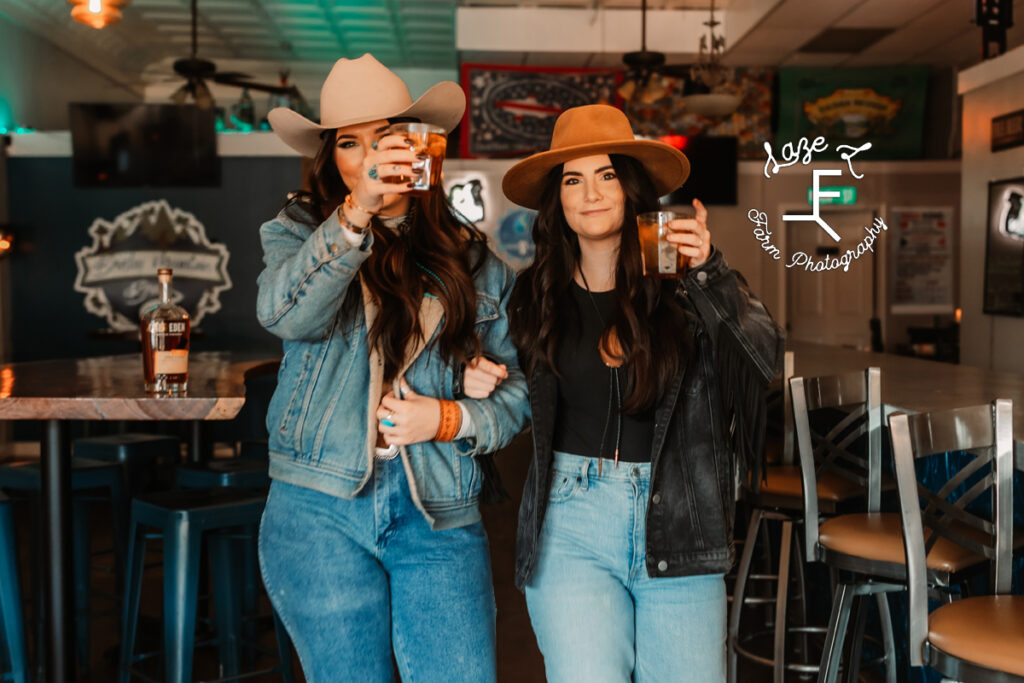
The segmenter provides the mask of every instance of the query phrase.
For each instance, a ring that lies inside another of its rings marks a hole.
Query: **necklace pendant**
[[[619,450],[617,447],[614,454],[614,468],[617,469],[619,462]]]

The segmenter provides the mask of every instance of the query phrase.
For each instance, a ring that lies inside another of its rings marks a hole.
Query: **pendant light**
[[[100,29],[112,24],[118,23],[122,17],[121,8],[128,4],[129,0],[67,0],[72,6],[71,15],[74,20],[87,25],[93,28]]]

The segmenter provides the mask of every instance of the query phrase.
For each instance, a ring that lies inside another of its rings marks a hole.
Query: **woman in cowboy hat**
[[[287,109],[274,109],[268,117],[277,136],[312,161],[306,192],[294,195],[282,211],[260,229],[266,267],[259,277],[258,313],[261,324],[284,340],[284,356],[268,414],[271,487],[259,537],[261,567],[268,592],[294,642],[308,680],[315,683],[392,681],[392,655],[404,679],[428,681],[493,681],[495,612],[487,545],[477,505],[483,477],[476,456],[501,449],[522,427],[527,411],[525,386],[508,333],[505,306],[514,274],[489,251],[480,232],[456,218],[439,186],[423,199],[409,196],[407,185],[382,182],[385,170],[409,172],[417,159],[401,136],[387,134],[389,122],[412,119],[450,130],[462,116],[466,98],[454,82],[440,82],[413,103],[404,82],[368,54],[358,59],[338,60],[321,88],[321,125]],[[461,363],[484,353],[508,369],[503,383],[486,398],[457,400]]]
[[[550,149],[517,163],[504,177],[503,189],[509,200],[538,211],[534,224],[535,260],[517,279],[509,305],[511,327],[529,383],[535,449],[520,508],[515,582],[525,590],[531,619],[545,662],[549,682],[722,681],[725,677],[726,598],[723,575],[730,568],[734,493],[737,469],[752,466],[763,441],[763,388],[775,375],[783,354],[782,334],[765,309],[712,245],[704,205],[695,200],[696,218],[673,220],[669,239],[689,262],[689,272],[679,281],[643,277],[635,217],[658,208],[658,197],[679,187],[689,175],[689,162],[681,152],[660,142],[636,140],[624,114],[613,107],[594,105],[566,110],[556,122]]]

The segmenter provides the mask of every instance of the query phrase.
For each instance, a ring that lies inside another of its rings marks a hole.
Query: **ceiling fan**
[[[678,79],[689,79],[690,65],[667,65],[665,53],[646,50],[647,0],[642,0],[641,9],[641,50],[623,54],[623,61],[627,68],[627,76],[616,92],[629,103],[638,102],[644,104],[650,104],[667,95],[670,87],[665,82],[663,77]]]
[[[214,63],[197,56],[197,0],[191,0],[191,52],[189,57],[178,59],[173,64],[173,69],[178,75],[185,78],[186,82],[172,94],[171,99],[177,104],[183,104],[191,98],[199,108],[209,108],[214,106],[214,99],[206,83],[207,80],[220,84],[269,93],[287,98],[294,108],[302,108],[308,111],[308,106],[296,86],[287,84],[288,72],[281,72],[281,83],[276,85],[254,82],[248,74],[237,72],[218,72]]]

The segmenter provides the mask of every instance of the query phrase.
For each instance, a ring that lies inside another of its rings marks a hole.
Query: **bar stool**
[[[125,491],[129,500],[137,495],[156,489],[167,488],[174,466],[181,460],[181,443],[179,437],[167,435],[138,433],[124,433],[76,439],[73,444],[73,457],[121,464],[124,476]],[[166,479],[162,487],[161,479]]]
[[[186,683],[191,680],[201,543],[204,533],[258,525],[265,503],[264,492],[228,489],[193,489],[148,494],[133,500],[129,541],[130,547],[122,622],[120,683],[127,683],[136,671],[133,665],[152,655],[136,655],[134,651],[147,535],[144,528],[156,528],[163,535],[165,682],[170,683]],[[241,616],[238,593],[237,572],[238,553],[232,551],[230,534],[209,533],[208,537],[211,561],[222,678],[238,678],[238,646]],[[263,672],[250,672],[245,677],[262,673],[279,672],[285,681],[291,681],[290,646],[280,622],[275,618],[280,661],[278,666]]]
[[[820,669],[816,662],[786,662],[786,646],[788,633],[799,633],[806,649],[806,634],[826,631],[821,627],[807,625],[805,584],[801,543],[793,543],[795,526],[804,522],[805,514],[804,492],[808,490],[813,493],[819,509],[823,514],[833,514],[865,497],[866,478],[861,481],[827,472],[818,483],[807,490],[800,467],[794,466],[790,440],[782,464],[765,467],[765,476],[756,494],[749,494],[753,509],[737,573],[736,586],[730,611],[728,641],[728,681],[736,683],[738,656],[772,668],[774,683],[783,683],[786,671],[806,674],[815,673]],[[749,649],[748,642],[770,631],[758,632],[741,639],[739,633],[743,605],[753,602],[775,602],[772,658],[760,656]],[[764,524],[770,520],[781,522],[781,531],[778,552],[779,562],[777,574],[753,575],[750,570],[753,555],[758,545],[765,545]],[[874,429],[874,437],[869,440],[869,448],[876,448],[880,461],[880,401],[874,411],[867,408],[868,396],[864,395],[861,406],[846,406],[854,412],[822,439],[835,439],[837,431],[846,437],[848,428],[857,431],[856,423],[874,416],[877,422],[875,426],[861,424],[857,434]],[[774,598],[752,598],[746,596],[747,582],[752,578],[775,579],[776,589]],[[791,627],[787,623],[791,570],[795,570],[800,625]],[[794,432],[800,427],[799,413],[794,402],[791,417],[795,423]],[[795,401],[795,389],[787,377],[786,382],[790,401]],[[844,448],[856,439],[855,434],[838,445]],[[865,386],[865,373],[857,373],[861,386]]]
[[[198,465],[180,465],[175,472],[176,483],[179,488],[216,488],[225,487],[236,488],[265,489],[269,487],[268,463],[256,459],[231,458],[214,460]]]
[[[82,458],[72,459],[70,488],[73,494],[73,544],[76,621],[76,639],[80,669],[84,671],[88,669],[90,646],[90,549],[91,530],[88,504],[91,500],[83,493],[95,489],[108,489],[114,530],[113,541],[116,568],[122,566],[125,546],[123,530],[126,525],[121,521],[125,507],[121,471],[118,465]],[[42,485],[40,462],[33,460],[12,463],[0,466],[0,489],[38,494]],[[43,619],[36,619],[36,639],[41,646],[43,637]],[[40,606],[36,614],[41,614],[42,594],[37,589],[36,604]],[[42,554],[37,548],[35,552],[37,565]]]
[[[838,673],[838,659],[832,660],[833,653],[845,640],[845,633],[855,600],[872,595],[876,597],[880,618],[884,655],[870,664],[884,663],[887,683],[896,682],[895,646],[887,594],[901,587],[880,579],[870,572],[857,548],[855,534],[850,534],[845,525],[848,520],[861,520],[865,515],[858,513],[838,514],[835,497],[830,498],[826,493],[847,487],[863,496],[868,515],[878,515],[882,490],[881,373],[879,368],[869,367],[865,371],[810,378],[795,377],[790,380],[799,456],[804,516],[804,541],[807,559],[824,562],[829,568],[835,590],[822,660],[818,668],[819,680],[834,680]],[[861,661],[865,611],[858,610],[846,680],[856,681]],[[825,435],[813,433],[810,423],[812,412],[830,409],[848,412]],[[867,442],[865,454],[853,447],[865,437]],[[846,572],[840,582],[840,572]]]
[[[29,677],[24,635],[24,630],[17,562],[16,541],[11,504],[4,494],[0,492],[0,640],[4,643],[11,669],[6,672],[0,671],[0,680],[16,683],[28,683]]]
[[[910,663],[914,666],[926,665],[955,680],[997,683],[1024,682],[1024,596],[1010,595],[1013,536],[1013,433],[1012,400],[1000,399],[987,404],[948,411],[909,415],[896,413],[889,418],[900,501],[908,584],[908,624]],[[968,597],[941,606],[928,614],[930,567],[925,553],[942,541],[968,545],[989,559],[993,577],[991,595]],[[929,492],[917,481],[915,460],[954,451],[968,451],[975,457],[965,463],[936,494]],[[986,493],[990,497],[988,518],[970,511],[970,504]]]

